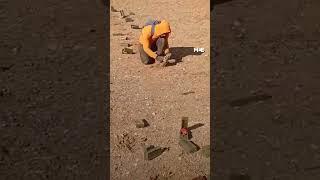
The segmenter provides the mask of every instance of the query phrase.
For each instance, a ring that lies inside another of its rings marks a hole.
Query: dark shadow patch
[[[180,62],[182,62],[182,58],[183,58],[190,55],[201,55],[204,53],[202,52],[194,52],[194,47],[172,47],[171,46],[170,51],[172,54],[172,55],[171,59],[175,59],[176,61],[177,62],[173,64],[176,64]]]
[[[229,103],[231,105],[229,106],[236,107],[243,106],[253,103],[261,101],[265,101],[272,98],[272,96],[267,94],[262,94],[260,95],[255,95],[242,98],[234,100]]]
[[[226,3],[231,1],[233,0],[213,0],[215,1],[211,1],[210,8],[210,12],[214,9],[214,5],[215,7],[216,5]]]
[[[125,19],[126,22],[133,22],[135,21],[131,18],[126,16]]]
[[[191,139],[193,138],[193,135],[192,130],[194,130],[200,127],[204,126],[204,124],[202,123],[198,123],[194,125],[189,127],[188,128],[189,133],[188,134],[188,138]]]
[[[1,71],[4,72],[9,70],[15,65],[13,64],[5,66],[0,66]]]
[[[240,174],[234,173],[229,176],[229,180],[251,180],[250,176],[246,174]]]
[[[198,128],[204,126],[204,124],[202,123],[198,123],[189,127],[188,128],[190,131]]]
[[[182,93],[182,95],[187,95],[196,93],[193,91],[190,91]]]

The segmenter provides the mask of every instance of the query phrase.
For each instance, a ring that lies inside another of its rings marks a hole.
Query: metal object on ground
[[[149,126],[148,122],[144,119],[140,119],[142,120],[136,120],[135,123],[137,128],[143,128]]]
[[[121,43],[119,44],[123,47],[129,47],[133,46],[133,44],[127,43]]]
[[[133,22],[135,21],[131,18],[127,17],[126,19],[125,17],[125,21],[128,22]]]
[[[124,11],[122,10],[120,10],[121,17],[124,18],[125,16]]]
[[[191,141],[190,140],[190,130],[188,128],[188,117],[182,117],[182,120],[180,132],[179,145],[188,153],[192,153],[198,151],[198,146]]]
[[[180,139],[179,144],[184,150],[185,152],[189,153],[193,153],[197,151],[198,151],[198,147],[191,141],[186,140],[182,139]]]
[[[112,5],[111,7],[111,11],[114,12],[118,12],[120,11],[116,10]]]
[[[149,146],[145,147],[144,148],[144,159],[147,160],[151,160],[161,155],[164,151],[164,149],[160,147],[156,147],[152,145]]]
[[[113,36],[124,36],[126,34],[120,33],[113,33]]]
[[[131,28],[134,29],[143,29],[141,28],[137,25],[131,25]]]
[[[190,133],[188,127],[188,117],[182,117],[182,122],[180,132],[180,139],[185,140],[189,140],[190,136]]]
[[[122,48],[122,54],[134,54],[133,49],[128,48],[124,48],[123,50]]]

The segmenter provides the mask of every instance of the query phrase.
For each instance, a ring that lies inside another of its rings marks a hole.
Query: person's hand
[[[157,56],[156,59],[158,62],[163,62],[164,58],[163,56]]]
[[[171,57],[173,55],[169,52],[165,54],[165,59],[169,60]]]

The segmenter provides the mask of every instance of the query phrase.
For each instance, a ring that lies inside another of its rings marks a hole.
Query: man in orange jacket
[[[146,24],[142,29],[142,31],[139,40],[140,43],[138,48],[139,48],[140,55],[141,61],[144,64],[150,64],[155,62],[159,62],[160,63],[164,62],[166,63],[169,58],[170,58],[171,54],[169,51],[168,38],[171,32],[170,26],[168,22],[166,20],[162,20],[160,21],[153,21]]]

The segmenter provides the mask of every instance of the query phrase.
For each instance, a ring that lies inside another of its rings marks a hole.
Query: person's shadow
[[[204,53],[199,51],[198,52],[196,51],[195,53],[194,48],[195,47],[172,47],[171,46],[170,51],[172,55],[171,54],[171,59],[175,59],[175,63],[170,64],[170,65],[174,65],[178,63],[182,62],[182,59],[187,56],[192,55],[200,55]]]

